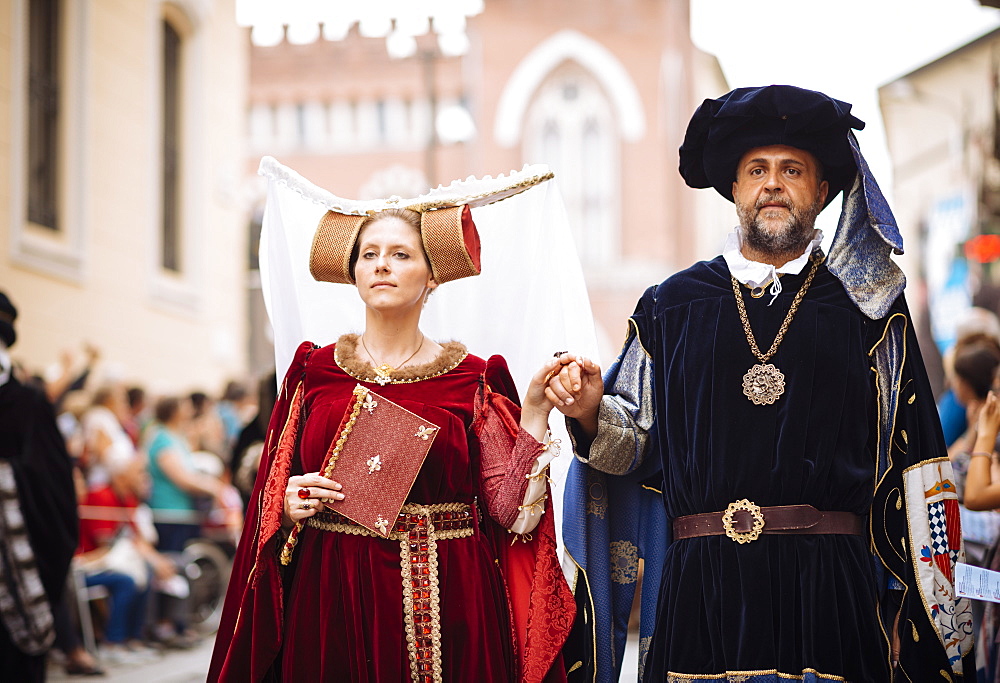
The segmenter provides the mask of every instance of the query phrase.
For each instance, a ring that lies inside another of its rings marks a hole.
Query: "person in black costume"
[[[22,384],[14,375],[7,350],[16,340],[14,322],[18,312],[6,295],[0,291],[0,673],[5,680],[42,681],[45,677],[46,655],[54,640],[52,606],[60,599],[77,542],[78,523],[71,463],[51,405],[40,391]]]
[[[645,681],[736,680],[761,683],[785,680],[870,682],[949,680],[975,676],[970,602],[954,596],[954,566],[963,556],[957,497],[936,410],[902,292],[905,280],[889,256],[903,248],[894,219],[862,157],[852,129],[864,128],[847,103],[790,85],[738,89],[701,105],[692,118],[680,153],[680,172],[690,187],[715,189],[734,204],[740,222],[719,258],[696,264],[646,291],[633,314],[623,351],[603,379],[593,362],[575,357],[548,386],[567,417],[577,456],[568,476],[564,530],[567,549],[586,578],[576,581],[578,604],[593,610],[593,661],[586,663],[596,680],[616,680],[639,557],[645,559],[639,670]],[[845,197],[837,234],[827,255],[813,220],[843,190]]]
[[[258,385],[258,411],[254,418],[242,428],[233,447],[230,462],[230,479],[239,491],[244,502],[244,512],[248,506],[257,472],[266,436],[267,425],[277,397],[277,384],[275,372],[272,371],[260,379]]]

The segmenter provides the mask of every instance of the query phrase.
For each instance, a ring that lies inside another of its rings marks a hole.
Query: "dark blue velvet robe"
[[[901,666],[911,680],[950,680],[939,673],[954,670],[948,656],[964,659],[971,675],[971,643],[963,614],[953,614],[948,627],[934,622],[939,613],[917,587],[921,558],[914,557],[903,483],[905,470],[936,463],[945,452],[933,400],[901,295],[885,318],[872,321],[850,300],[841,282],[821,265],[772,362],[785,374],[786,393],[773,405],[755,406],[742,394],[743,375],[756,363],[740,321],[727,264],[721,257],[692,267],[647,290],[636,309],[623,355],[638,341],[652,364],[652,399],[656,415],[645,460],[623,477],[602,475],[575,461],[568,479],[564,536],[587,581],[577,580],[578,597],[596,611],[596,680],[614,680],[624,642],[623,606],[631,602],[617,579],[600,576],[609,543],[633,542],[646,566],[640,648],[646,681],[707,679],[776,680],[782,674],[813,680],[891,681],[889,632],[898,611],[904,636]],[[765,536],[743,546],[722,535],[669,542],[669,520],[682,515],[725,510],[728,504],[745,497],[761,506],[809,504],[820,510],[850,511],[870,519],[866,537],[825,535]],[[751,326],[759,347],[767,351],[808,271],[782,277],[783,292],[769,307],[770,295],[755,300],[742,288]],[[663,521],[648,513],[652,487],[662,491]],[[593,513],[593,483],[608,493],[600,520]],[[622,357],[606,376],[606,391],[613,392]],[[600,623],[601,612],[617,620],[613,631]],[[950,637],[955,639],[950,654],[941,643]],[[655,623],[647,614],[655,602]]]

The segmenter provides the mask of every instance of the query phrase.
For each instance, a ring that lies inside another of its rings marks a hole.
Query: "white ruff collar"
[[[743,240],[743,229],[738,225],[728,236],[722,254],[732,275],[740,282],[754,289],[761,288],[770,283],[771,304],[782,291],[779,274],[799,274],[807,263],[812,252],[821,244],[823,237],[822,231],[816,228],[813,238],[800,256],[777,268],[772,265],[749,260],[741,252]]]

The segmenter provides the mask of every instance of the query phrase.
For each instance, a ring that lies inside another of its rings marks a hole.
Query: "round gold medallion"
[[[782,340],[823,259],[822,252],[815,252],[811,258],[813,264],[803,284],[795,296],[772,344],[766,353],[761,353],[752,331],[738,280],[731,275],[732,285],[741,322],[751,351],[759,362],[743,376],[743,392],[754,405],[772,405],[784,392],[784,375],[774,365],[766,363],[777,351]]]
[[[783,373],[772,364],[756,364],[743,376],[743,392],[751,402],[757,405],[772,405],[784,392],[785,385]]]

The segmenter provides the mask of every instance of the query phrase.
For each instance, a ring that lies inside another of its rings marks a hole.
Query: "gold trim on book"
[[[347,422],[344,426],[339,437],[331,446],[327,464],[324,470],[324,476],[328,478],[332,475],[333,470],[346,441],[356,422],[364,401],[368,395],[368,390],[359,385],[354,388],[354,402],[351,414]],[[283,547],[280,556],[280,563],[287,566],[291,561],[293,552],[298,540],[298,536],[304,524],[301,520],[296,522]]]
[[[328,455],[328,459],[327,464],[324,470],[324,477],[329,478],[332,474],[340,454],[356,422],[361,409],[365,401],[369,395],[369,390],[358,385],[352,390],[355,398],[351,414],[343,428],[339,437],[332,446]]]

